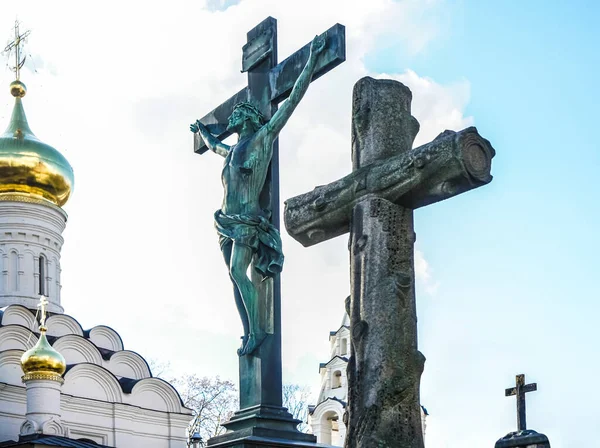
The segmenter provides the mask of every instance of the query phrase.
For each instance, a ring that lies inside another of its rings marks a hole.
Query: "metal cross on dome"
[[[47,311],[46,307],[49,303],[47,299],[44,295],[40,295],[40,302],[37,306],[40,310],[40,326],[43,327],[45,326],[46,316]]]
[[[4,48],[3,53],[8,55],[8,58],[14,51],[15,59],[15,65],[9,68],[15,72],[16,81],[20,79],[20,70],[23,66],[26,60],[26,56],[21,56],[22,51],[22,47],[31,32],[30,29],[20,34],[19,28],[20,24],[18,20],[15,20],[14,31],[14,40],[8,43],[6,47]]]

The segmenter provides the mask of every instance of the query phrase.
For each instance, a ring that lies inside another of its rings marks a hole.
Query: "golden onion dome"
[[[58,379],[66,371],[66,362],[64,357],[50,345],[46,337],[46,328],[40,325],[40,337],[35,346],[24,353],[21,358],[21,366],[25,375],[24,379],[38,377],[44,377],[52,379]]]
[[[11,93],[15,98],[15,103],[9,125],[4,134],[0,136],[0,195],[10,193],[36,197],[45,199],[59,206],[63,206],[68,200],[74,185],[74,177],[72,168],[64,156],[54,148],[40,141],[33,133],[29,127],[23,107],[22,100],[26,93],[26,86],[19,80],[12,82],[10,86]]]

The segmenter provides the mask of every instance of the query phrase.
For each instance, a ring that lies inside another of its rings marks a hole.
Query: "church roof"
[[[47,319],[48,341],[66,358],[67,368],[64,378],[63,394],[104,401],[128,404],[146,409],[188,414],[192,412],[185,407],[179,394],[173,386],[164,380],[153,377],[147,362],[142,356],[135,352],[124,349],[122,340],[116,331],[107,326],[100,325],[85,331],[73,317],[63,314],[54,314]],[[39,337],[39,329],[34,312],[20,305],[11,305],[0,311],[0,382],[21,386],[20,369],[12,366],[17,358],[16,352],[27,350],[36,343]],[[77,384],[82,381],[90,381],[97,384],[95,396],[87,396]]]
[[[344,312],[344,315],[341,326],[344,327],[348,327],[349,329],[350,323],[350,319],[348,313]]]
[[[347,402],[336,397],[327,397],[327,398],[316,405],[309,405],[308,407],[309,413],[310,415],[314,414],[315,410],[325,403],[329,401],[333,401],[337,402],[341,404],[343,409],[345,409],[347,405]]]
[[[347,357],[336,355],[331,360],[326,363],[320,363],[319,366],[319,371],[324,368],[325,368],[330,364],[337,360],[338,359],[348,364],[349,360]]]
[[[35,435],[33,436],[22,437],[19,441],[0,442],[0,447],[24,447],[48,446],[68,448],[111,448],[106,445],[101,445],[94,442],[81,440],[77,440],[64,437],[54,436]]]
[[[343,325],[335,331],[330,331],[330,338],[334,336],[338,335],[338,333],[344,329],[348,329],[349,331],[349,326]]]

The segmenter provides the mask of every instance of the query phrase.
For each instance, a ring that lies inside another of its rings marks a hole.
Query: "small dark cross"
[[[525,430],[527,429],[526,420],[526,410],[525,393],[537,390],[537,384],[535,383],[525,385],[525,374],[520,374],[516,376],[516,387],[505,389],[505,396],[512,396],[516,395],[517,399],[517,422],[519,431]]]

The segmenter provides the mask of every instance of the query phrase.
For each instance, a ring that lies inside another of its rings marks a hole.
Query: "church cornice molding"
[[[106,325],[98,325],[84,331],[84,336],[92,341],[97,347],[107,349],[116,352],[124,350],[123,342],[119,334],[112,328]],[[100,344],[97,340],[103,337],[106,338],[110,343],[110,348]]]
[[[334,336],[338,336],[341,331],[344,330],[350,331],[350,327],[345,325],[343,325],[335,331],[331,331],[330,334],[329,338],[331,339]]]
[[[101,353],[95,345],[89,340],[78,334],[65,334],[67,335],[58,336],[53,345],[55,349],[63,354],[67,360],[67,363],[74,365],[85,363],[96,364],[94,365],[103,366],[103,361]],[[71,352],[75,352],[86,360],[83,362],[69,363]]]
[[[1,222],[2,226],[18,225],[24,219],[28,219],[34,221],[26,224],[35,225],[40,225],[43,223],[43,228],[50,232],[58,232],[59,238],[61,232],[66,228],[66,215],[62,213],[57,213],[55,210],[42,208],[33,204],[20,204],[12,202],[0,202]]]
[[[25,405],[26,404],[26,400],[25,385],[17,385],[4,382],[0,382],[0,392],[4,400]],[[0,415],[8,415],[10,414],[4,413],[0,413]],[[14,415],[13,413],[9,415]]]
[[[319,415],[323,413],[332,410],[336,410],[337,412],[336,405],[331,402],[337,403],[337,406],[340,406],[342,411],[346,408],[347,404],[346,402],[336,397],[327,397],[326,399],[320,402],[312,408],[312,412],[308,412],[312,416]]]
[[[319,366],[319,372],[323,369],[335,364],[339,359],[339,365],[343,364],[345,365],[349,362],[349,358],[343,356],[337,355],[336,355],[330,359],[327,363],[321,363]]]
[[[83,329],[81,325],[76,319],[69,315],[65,314],[54,314],[47,319],[46,324],[47,329],[47,334],[50,336],[60,337],[70,335],[78,335],[83,337],[84,333]],[[61,332],[57,331],[62,327],[67,329],[70,331],[65,333],[59,334]]]
[[[13,233],[17,233],[17,238],[11,237],[10,239],[4,238],[2,241],[3,244],[7,244],[12,241],[30,244],[38,243],[32,239],[18,237],[20,232],[27,231],[32,235],[37,235],[47,237],[52,241],[56,241],[61,248],[64,243],[64,239],[60,233],[46,227],[41,227],[40,225],[24,222],[20,223],[4,222],[0,222],[0,230],[5,232]],[[47,248],[53,246],[44,245],[43,247]]]
[[[63,388],[64,392],[70,395],[75,395],[74,390],[77,386],[75,384],[81,381],[88,380],[92,381],[101,388],[105,396],[102,398],[95,398],[96,400],[114,403],[123,401],[123,392],[117,378],[107,369],[100,365],[89,363],[79,363],[77,364],[68,366],[64,376],[65,380],[65,384]]]
[[[182,411],[174,412],[151,409],[125,402],[108,402],[92,398],[84,397],[63,393],[61,400],[61,406],[63,413],[68,412],[73,412],[92,415],[99,415],[111,418],[115,416],[121,418],[137,420],[142,418],[149,423],[160,424],[164,424],[165,419],[172,419],[176,418],[187,426],[189,422],[192,412],[184,407]]]
[[[108,358],[109,362],[107,368],[116,375],[119,376],[120,366],[125,366],[132,370],[134,374],[133,378],[127,375],[122,375],[137,380],[141,380],[147,378],[152,378],[150,368],[145,358],[135,351],[127,350],[121,350],[112,353]]]
[[[24,306],[19,304],[12,304],[5,308],[0,316],[0,326],[17,325],[21,325],[33,331],[36,325],[35,318],[35,314],[31,310]],[[27,325],[17,324],[9,321],[12,319],[18,318],[20,316]]]
[[[0,347],[2,347],[0,353],[10,350],[18,350],[25,351],[33,347],[39,339],[38,334],[34,333],[31,329],[23,325],[17,324],[10,324],[5,326],[0,326]],[[9,341],[13,341],[18,344],[20,344],[20,347],[10,346]]]

